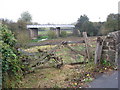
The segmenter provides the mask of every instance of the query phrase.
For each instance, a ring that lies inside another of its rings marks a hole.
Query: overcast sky
[[[6,18],[15,21],[17,21],[19,17],[20,19],[20,14],[25,11],[28,11],[32,16],[32,20],[33,22],[37,22],[41,24],[53,23],[54,24],[70,24],[77,21],[77,20],[80,16],[81,15],[85,14],[89,17],[90,21],[96,22],[99,21],[105,21],[108,14],[109,15],[111,13],[118,13],[118,1],[120,0],[1,0],[0,3],[0,18]]]

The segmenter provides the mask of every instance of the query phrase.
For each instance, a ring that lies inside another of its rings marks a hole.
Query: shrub
[[[19,52],[14,48],[16,47],[14,47],[17,41],[16,40],[14,37],[14,36],[11,32],[6,26],[2,25],[0,25],[0,51],[2,54],[1,53],[2,58],[1,56],[2,64],[2,77],[3,81],[2,79],[3,83],[2,84],[3,88],[12,88],[16,86],[20,79],[22,74],[21,72],[23,71],[21,69],[22,65],[20,63],[18,55],[19,55]]]
[[[59,36],[64,37],[68,36],[67,35],[67,32],[65,31],[61,31],[61,35]]]
[[[24,47],[30,40],[29,33],[27,30],[22,30],[20,31],[19,29],[18,35],[17,33],[16,38],[19,44]]]
[[[56,34],[55,31],[49,30],[47,34],[50,39],[52,39],[56,38]]]
[[[73,30],[73,35],[76,36],[80,36],[80,31],[76,29]]]

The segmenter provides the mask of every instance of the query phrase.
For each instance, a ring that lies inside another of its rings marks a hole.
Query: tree
[[[3,19],[4,18],[0,19],[0,20],[2,23],[3,24],[7,26],[9,30],[13,31],[11,32],[16,32],[17,29],[18,31],[18,27],[17,23],[12,21],[13,20]]]
[[[89,36],[97,35],[97,31],[93,25],[93,23],[89,21],[90,22],[87,22],[83,23],[82,28],[84,31],[85,32],[87,32]]]
[[[75,26],[76,30],[77,29],[82,29],[82,26],[84,23],[89,21],[89,18],[85,15],[82,16],[81,14],[80,19],[79,17]],[[81,30],[81,31],[82,31],[83,30]]]
[[[85,15],[82,16],[82,14],[79,19],[78,19],[76,24],[75,27],[75,28],[80,30],[80,32],[87,32],[87,34],[91,36],[96,35],[97,35],[97,31],[94,26],[92,22],[90,22],[88,17]]]
[[[119,19],[118,18],[118,14],[109,14],[107,17],[107,19],[105,23],[104,24],[104,25],[101,30],[101,33],[105,35],[110,32],[117,31],[118,29],[118,25]]]
[[[26,22],[22,20],[18,20],[17,23],[18,27],[18,31],[16,35],[16,38],[19,44],[23,46],[24,46],[28,43],[30,39],[29,35],[29,31],[26,26],[28,24]]]
[[[105,27],[110,29],[110,30],[114,31],[118,30],[118,14],[110,14],[109,16],[108,14],[106,25],[105,23]]]
[[[20,20],[23,20],[25,22],[30,23],[32,19],[32,18],[31,14],[27,11],[26,11],[22,13],[21,16]]]
[[[23,46],[27,45],[25,44],[28,43],[30,39],[29,35],[29,31],[27,29],[26,25],[28,24],[32,24],[31,19],[32,21],[32,16],[31,15],[27,10],[25,13],[24,11],[21,15],[21,19],[20,17],[17,22],[18,26],[18,33],[16,37],[18,41],[19,44]]]
[[[95,30],[97,33],[97,35],[103,35],[101,33],[101,29],[103,29],[103,26],[105,22],[93,22],[93,27],[94,25]]]
[[[17,22],[17,23],[19,30],[20,31],[28,29],[26,28],[27,22],[24,21],[19,19]]]

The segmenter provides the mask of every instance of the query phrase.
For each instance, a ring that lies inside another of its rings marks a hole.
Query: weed
[[[90,77],[88,78],[86,78],[82,81],[86,82],[90,82],[94,79]]]
[[[107,66],[111,66],[111,63],[110,62],[106,60],[102,60],[101,63],[102,65]]]
[[[48,31],[47,36],[48,34],[49,39],[53,39],[56,38],[56,33],[53,31]]]
[[[52,87],[55,88],[60,88],[60,86],[56,84]]]
[[[59,36],[64,37],[68,36],[67,35],[67,32],[65,31],[61,31],[61,35]]]

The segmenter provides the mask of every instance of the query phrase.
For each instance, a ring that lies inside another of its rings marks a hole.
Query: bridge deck
[[[74,25],[66,24],[43,24],[39,25],[27,25],[27,28],[39,28],[52,27],[54,28],[59,27],[70,27],[74,28],[75,26]]]

